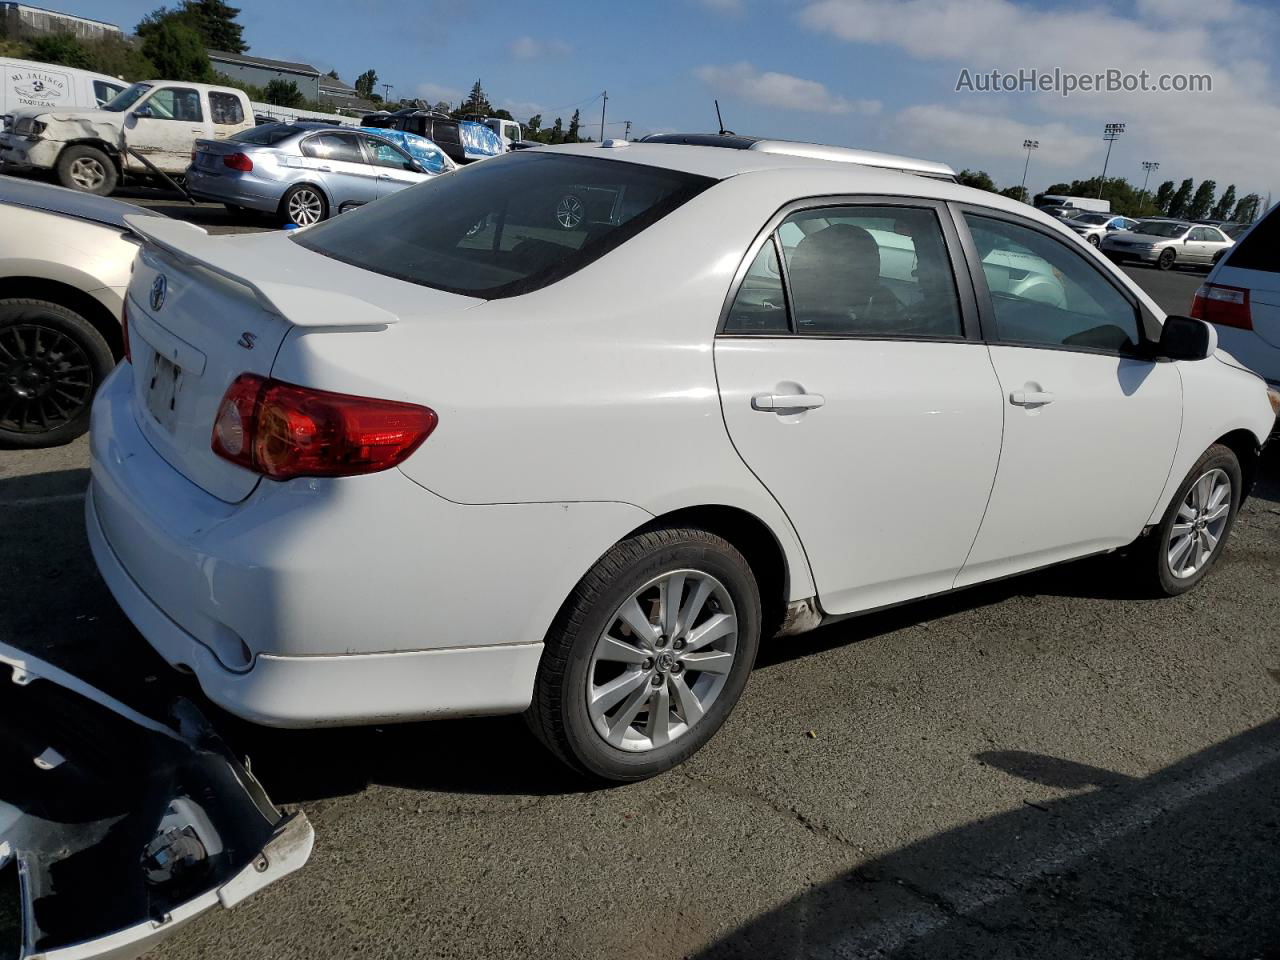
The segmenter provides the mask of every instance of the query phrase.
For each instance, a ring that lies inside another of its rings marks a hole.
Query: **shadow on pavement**
[[[697,960],[774,957],[1044,958],[1280,958],[1280,721],[1271,721],[1147,777],[1134,779],[1057,759],[1012,751],[982,754],[973,760],[990,767],[992,777],[1020,776],[1033,782],[1087,791],[1066,798],[1036,802],[929,838],[865,864],[756,919],[705,949]]]

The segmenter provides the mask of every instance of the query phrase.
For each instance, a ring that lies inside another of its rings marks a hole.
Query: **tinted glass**
[[[185,122],[201,122],[203,117],[199,93],[195,89],[181,88],[163,88],[158,90],[147,100],[145,105],[150,111],[151,118],[173,120]]]
[[[1135,229],[1134,233],[1166,238],[1181,237],[1188,229],[1188,224],[1169,221],[1153,221],[1142,223]]]
[[[789,332],[785,296],[775,247],[772,236],[758,253],[744,278],[732,305],[725,326],[725,333],[750,334],[784,334]]]
[[[301,143],[302,152],[305,156],[342,162],[366,163],[355,136],[326,133],[309,137]]]
[[[961,337],[962,323],[956,288],[940,225],[933,210],[907,208],[858,206],[825,208],[794,213],[779,229],[788,275],[795,327],[797,334],[927,337]]]
[[[127,110],[152,88],[152,84],[136,83],[122,91],[108,103],[102,109],[114,112],[121,112]]]
[[[123,91],[124,87],[114,84],[110,84],[103,81],[95,80],[93,83],[96,101],[100,104],[104,104],[111,101]]]
[[[312,250],[371,271],[444,290],[489,298],[512,296],[538,289],[573,273],[613,249],[713,184],[715,180],[660,168],[582,157],[527,152],[507,155],[477,163],[415,189],[299,232],[294,241]]]
[[[232,94],[209,91],[209,101],[212,121],[216,124],[238,124],[243,122],[244,116],[242,105],[240,99]]]
[[[1100,214],[1081,214],[1073,218],[1074,222],[1090,225],[1099,225],[1108,222],[1108,216]]]
[[[1140,340],[1135,306],[1091,263],[1058,240],[1013,223],[966,213],[965,217],[980,255],[994,310],[999,341],[1087,348],[1124,352],[1135,350]]]
[[[233,141],[257,145],[273,145],[298,134],[298,129],[285,124],[272,123],[258,126],[238,132],[227,139]]]
[[[1280,273],[1280,217],[1277,213],[1280,207],[1276,207],[1250,229],[1246,224],[1241,227],[1249,232],[1239,238],[1228,254],[1228,266],[1274,273]]]

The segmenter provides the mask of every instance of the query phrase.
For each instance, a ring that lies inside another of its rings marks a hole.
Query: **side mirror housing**
[[[144,104],[133,111],[133,116],[136,118],[150,118],[152,115],[151,111],[148,105]]]
[[[1159,342],[1159,354],[1167,359],[1193,361],[1205,359],[1211,356],[1217,351],[1218,341],[1216,330],[1212,325],[1201,320],[1185,316],[1169,315],[1164,321]]]

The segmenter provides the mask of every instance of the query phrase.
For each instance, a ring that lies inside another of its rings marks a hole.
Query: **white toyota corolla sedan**
[[[1023,204],[930,177],[755,149],[607,143],[525,151],[472,166],[302,232],[214,238],[184,223],[147,219],[126,307],[131,356],[107,381],[94,404],[88,533],[98,567],[126,614],[169,663],[194,673],[208,697],[231,712],[267,725],[310,726],[523,712],[546,745],[577,769],[608,780],[639,780],[684,761],[718,730],[744,689],[761,639],[1079,557],[1130,547],[1133,579],[1167,595],[1192,588],[1219,559],[1280,403],[1260,378],[1217,350],[1212,326],[1163,314],[1141,290],[1056,222]]]

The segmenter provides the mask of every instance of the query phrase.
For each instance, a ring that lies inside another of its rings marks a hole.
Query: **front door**
[[[146,157],[155,167],[168,174],[181,174],[191,162],[191,152],[196,139],[210,137],[213,128],[206,115],[198,89],[175,86],[161,86],[154,89],[146,99],[134,109],[126,124],[125,139],[128,147]],[[144,174],[150,172],[136,157],[128,156],[126,161],[130,170]]]
[[[377,168],[368,162],[359,141],[360,135],[353,132],[326,131],[308,137],[301,142],[303,164],[328,195],[331,215],[373,201],[377,196]]]
[[[989,495],[999,454],[1002,411],[1000,392],[985,345],[977,339],[970,291],[957,287],[952,226],[941,209],[920,200],[817,207],[795,211],[763,240],[741,282],[714,349],[725,423],[739,454],[787,512],[807,552],[823,609],[834,614],[869,609],[949,589],[973,542]]]
[[[377,174],[377,196],[381,197],[390,195],[420,182],[425,178],[411,158],[394,145],[377,137],[361,135],[365,151]]]
[[[1004,413],[1004,436],[999,466],[983,525],[956,585],[970,584],[1127,544],[1139,536],[1165,484],[1175,453],[1181,425],[1181,379],[1175,364],[1150,361],[1136,303],[1103,269],[1047,232],[1015,218],[971,210],[963,215],[981,265],[974,264],[991,360],[1000,382]],[[1001,269],[988,265],[1016,259],[1029,274],[1021,286],[998,288],[1007,279]]]

